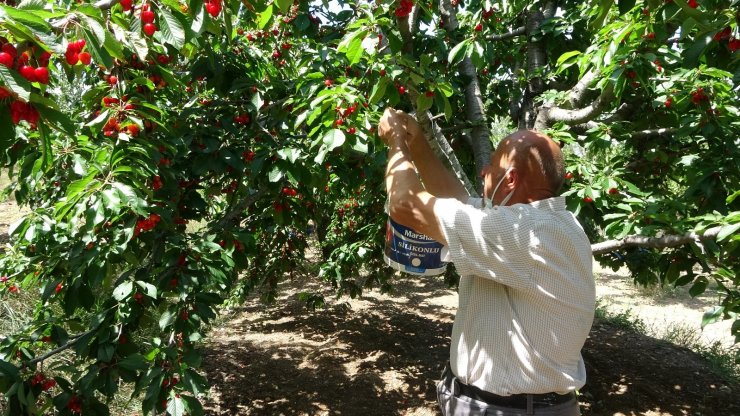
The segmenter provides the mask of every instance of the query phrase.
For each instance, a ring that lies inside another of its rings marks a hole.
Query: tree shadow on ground
[[[422,416],[437,415],[435,384],[447,359],[452,318],[456,303],[442,282],[427,278],[400,282],[392,296],[372,295],[350,302],[352,309],[337,304],[325,310],[306,311],[293,295],[306,289],[307,282],[293,282],[295,290],[287,289],[276,305],[266,306],[252,300],[229,315],[210,335],[211,341],[205,351],[204,368],[213,386],[206,410],[210,415],[409,415]],[[708,369],[707,363],[695,353],[662,341],[597,321],[583,350],[589,379],[580,397],[583,416],[626,415],[710,415],[724,416],[740,414],[737,391]],[[441,306],[435,299],[445,298],[448,304]]]

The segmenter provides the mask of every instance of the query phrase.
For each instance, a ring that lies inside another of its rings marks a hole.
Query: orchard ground
[[[416,415],[437,415],[435,385],[449,348],[449,337],[457,303],[457,293],[447,288],[440,278],[397,277],[393,293],[384,294],[369,289],[361,299],[336,299],[311,276],[303,276],[284,283],[281,298],[273,305],[262,305],[257,294],[244,305],[227,311],[212,330],[205,348],[204,370],[212,386],[210,396],[204,400],[209,415]],[[641,320],[650,337],[612,319],[596,319],[583,353],[588,367],[588,383],[579,398],[584,416],[621,415],[740,415],[740,386],[733,385],[711,370],[707,361],[694,352],[658,338],[667,335],[689,337],[691,342],[731,346],[728,322],[711,325],[697,336],[701,315],[716,299],[711,291],[693,300],[682,290],[642,290],[634,287],[624,274],[598,269],[597,285],[602,311],[627,321]],[[307,311],[295,294],[309,290],[325,294],[328,300],[326,309]],[[7,227],[22,213],[11,200],[0,204],[0,224],[4,244]]]

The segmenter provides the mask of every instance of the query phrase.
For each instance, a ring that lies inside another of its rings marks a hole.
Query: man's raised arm
[[[440,198],[454,198],[466,203],[470,195],[463,185],[453,173],[445,167],[441,161],[437,158],[424,135],[423,131],[418,123],[414,118],[407,114],[402,114],[407,118],[406,129],[407,134],[406,141],[409,155],[417,170],[427,191],[433,195]]]

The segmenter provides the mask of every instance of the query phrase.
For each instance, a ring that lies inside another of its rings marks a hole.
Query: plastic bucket
[[[442,275],[446,269],[447,263],[441,260],[446,257],[447,247],[427,236],[419,233],[394,221],[388,217],[384,258],[389,266],[400,271],[412,274],[428,276]]]

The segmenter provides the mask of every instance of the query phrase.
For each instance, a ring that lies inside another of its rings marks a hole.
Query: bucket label
[[[395,269],[412,274],[433,276],[444,273],[447,263],[440,260],[446,257],[447,248],[435,240],[423,234],[418,233],[413,230],[398,223],[389,218],[387,223],[385,251],[385,260],[387,264]]]

